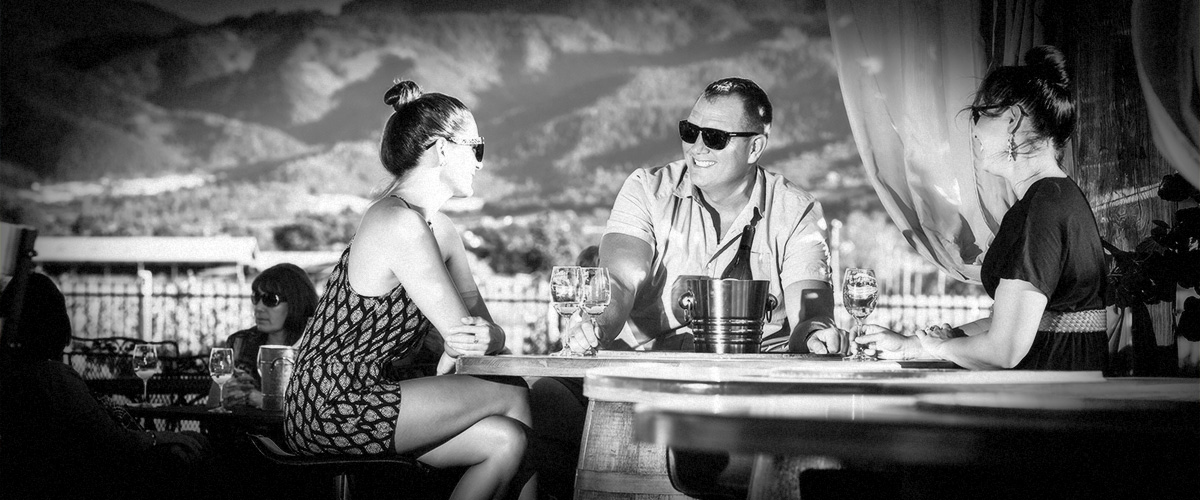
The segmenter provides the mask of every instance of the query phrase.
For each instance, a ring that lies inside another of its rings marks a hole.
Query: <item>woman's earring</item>
[[[1006,152],[1010,160],[1014,162],[1017,160],[1017,144],[1015,140],[1015,133],[1010,134],[1010,139],[1008,147]]]

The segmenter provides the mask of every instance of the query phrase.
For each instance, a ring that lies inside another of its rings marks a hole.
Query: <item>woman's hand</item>
[[[435,375],[439,376],[454,373],[456,369],[456,360],[444,351],[437,364]]]
[[[868,324],[863,327],[863,334],[856,337],[853,341],[860,344],[874,344],[874,348],[878,351],[881,359],[912,359],[922,357],[922,345],[916,338],[902,335],[885,327],[873,324]]]
[[[916,337],[919,341],[922,348],[927,352],[939,357],[945,357],[938,354],[943,344],[950,339],[962,336],[959,332],[957,332],[948,324],[930,326],[917,332]]]
[[[450,328],[445,337],[446,345],[462,354],[473,355],[482,355],[498,350],[503,347],[504,335],[503,329],[491,322],[483,318],[475,316],[469,316],[461,319],[462,324]]]

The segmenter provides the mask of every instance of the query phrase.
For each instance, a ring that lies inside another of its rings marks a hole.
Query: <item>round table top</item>
[[[953,363],[942,360],[918,360],[861,362],[845,362],[841,355],[777,353],[747,354],[720,354],[685,352],[601,351],[595,356],[518,355],[459,356],[456,363],[457,373],[476,375],[537,376],[582,378],[588,370],[598,368],[620,368],[650,364],[680,367],[701,367],[734,366],[741,368],[772,369],[780,368],[829,367],[840,365],[870,365],[871,369],[937,368],[948,369],[958,368]]]
[[[1045,388],[1066,384],[1097,384],[1106,381],[1100,372],[1028,371],[970,371],[959,369],[929,368],[905,368],[889,363],[795,361],[785,365],[749,367],[738,365],[726,365],[702,367],[647,363],[635,366],[598,368],[587,370],[584,393],[587,397],[606,401],[651,402],[666,394],[716,395],[841,394],[883,394],[906,395],[934,392],[952,392],[985,388],[989,391],[1016,390],[1032,386]]]
[[[1045,384],[1040,392],[964,392],[899,395],[873,394],[747,395],[663,395],[635,406],[635,429],[639,440],[681,448],[779,454],[832,456],[853,462],[916,465],[959,465],[1048,463],[1057,460],[1187,460],[1200,445],[1200,389],[1194,379],[1132,379],[1113,383]],[[1150,397],[1136,397],[1140,385]],[[1110,456],[1119,449],[1121,457]]]

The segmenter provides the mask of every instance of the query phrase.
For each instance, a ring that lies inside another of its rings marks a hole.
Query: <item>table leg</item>
[[[605,498],[670,499],[690,499],[672,486],[667,468],[665,447],[637,441],[634,436],[633,421],[634,403],[603,401],[591,399],[588,404],[588,408],[575,482],[575,499],[580,500]]]

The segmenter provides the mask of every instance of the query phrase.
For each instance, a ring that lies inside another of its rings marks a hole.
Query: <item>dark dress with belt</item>
[[[989,296],[993,297],[1001,278],[1028,281],[1049,299],[1045,311],[1064,313],[1103,310],[1106,269],[1097,223],[1084,194],[1072,180],[1065,178],[1045,178],[1035,182],[1021,199],[1006,212],[997,235],[986,253],[981,272],[982,281]],[[1107,356],[1107,335],[1104,329],[1083,332],[1038,331],[1029,352],[1014,369],[1039,370],[1104,370]]]
[[[299,345],[297,359],[285,398],[285,434],[291,447],[302,454],[373,454],[394,453],[394,436],[401,396],[399,381],[390,365],[419,349],[430,327],[430,322],[411,299],[402,285],[398,285],[386,294],[375,297],[362,296],[354,292],[349,283],[347,270],[350,248],[347,247],[331,275],[326,289]]]

